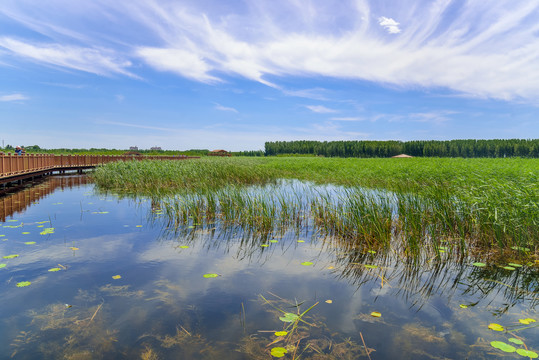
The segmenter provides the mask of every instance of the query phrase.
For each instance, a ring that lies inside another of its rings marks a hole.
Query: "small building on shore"
[[[218,150],[209,151],[208,156],[213,156],[230,157],[231,155],[231,154],[225,150],[220,149]]]
[[[406,154],[400,154],[398,155],[392,156],[392,158],[412,158],[414,157]]]

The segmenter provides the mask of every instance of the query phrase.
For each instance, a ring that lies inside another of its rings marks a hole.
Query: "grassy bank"
[[[315,225],[320,230],[348,239],[361,239],[371,245],[387,245],[395,238],[403,239],[406,249],[412,250],[429,244],[436,249],[450,243],[463,250],[469,244],[534,252],[539,240],[539,160],[528,159],[377,159],[302,158],[221,158],[190,161],[133,162],[108,164],[96,170],[94,177],[100,188],[153,196],[169,195],[164,201],[164,206],[177,223],[202,222],[208,219],[215,219],[265,233],[291,225],[298,227]],[[296,179],[322,184],[344,185],[347,189],[345,194],[310,192],[304,189],[287,190],[281,193],[278,187],[262,193],[245,192],[233,186],[274,182],[280,179]],[[379,193],[365,192],[363,188],[385,189]],[[310,218],[315,224],[307,224]]]

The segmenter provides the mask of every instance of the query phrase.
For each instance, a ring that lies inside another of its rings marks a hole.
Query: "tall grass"
[[[420,248],[429,247],[436,251],[443,244],[451,244],[458,251],[476,246],[535,250],[539,241],[539,160],[531,159],[336,159],[304,158],[220,159],[189,161],[160,161],[132,162],[108,164],[96,170],[94,177],[101,188],[130,192],[164,198],[164,206],[176,223],[202,222],[211,219],[267,234],[279,229],[292,226],[299,231],[313,221],[318,230],[347,239],[360,240],[372,245],[388,246],[394,239],[400,239],[406,251],[414,252]],[[316,186],[251,188],[247,190],[242,185],[275,184],[278,178],[292,178],[324,184],[345,184],[345,191],[316,191]],[[365,188],[374,188],[380,191],[366,191]]]

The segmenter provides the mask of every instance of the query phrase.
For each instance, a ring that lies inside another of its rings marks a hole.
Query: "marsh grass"
[[[449,244],[457,253],[465,253],[469,248],[529,249],[518,254],[529,256],[536,252],[539,236],[539,160],[529,159],[331,159],[307,158],[267,158],[259,159],[229,158],[224,159],[203,159],[192,161],[152,161],[111,163],[97,169],[93,176],[101,189],[152,196],[159,201],[173,224],[195,226],[204,222],[218,222],[267,235],[289,228],[301,231],[312,224],[319,231],[346,239],[366,242],[370,246],[389,246],[395,238],[400,240],[401,250],[413,254],[426,247],[437,253],[441,244]],[[278,179],[299,179],[304,183],[292,182],[285,186]],[[322,184],[342,185],[337,192]]]

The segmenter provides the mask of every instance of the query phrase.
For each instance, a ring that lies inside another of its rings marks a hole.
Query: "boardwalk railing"
[[[5,155],[0,155],[0,179],[23,175],[49,171],[54,171],[72,169],[78,169],[94,167],[101,164],[118,161],[125,161],[155,159],[160,160],[182,160],[192,158],[184,155],[175,156],[145,156],[123,155],[63,155],[41,154],[34,154],[14,155],[9,154]]]

